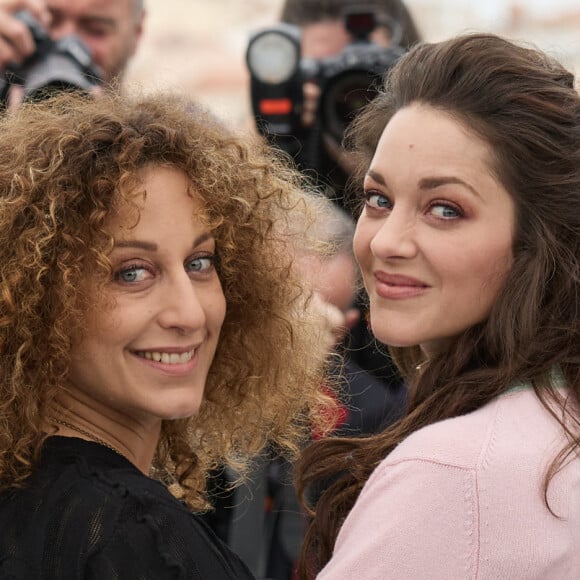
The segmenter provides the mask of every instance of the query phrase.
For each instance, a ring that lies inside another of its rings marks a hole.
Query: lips
[[[133,354],[140,358],[154,362],[169,365],[187,364],[194,356],[196,351],[196,347],[190,347],[186,349],[181,348],[179,349],[172,348],[148,350],[137,350],[133,351]]]
[[[397,274],[392,274],[380,271],[376,271],[374,275],[376,283],[376,292],[380,297],[388,299],[404,299],[419,296],[425,293],[431,286],[415,278],[409,276]]]

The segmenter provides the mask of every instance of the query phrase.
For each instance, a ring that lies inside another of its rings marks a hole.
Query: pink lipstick
[[[380,271],[375,271],[374,275],[376,284],[375,287],[377,295],[382,298],[396,300],[411,298],[422,295],[431,287],[423,282],[413,277],[397,274],[391,274]]]

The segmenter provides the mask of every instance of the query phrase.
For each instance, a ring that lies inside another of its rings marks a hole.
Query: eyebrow
[[[369,169],[366,174],[368,176],[378,183],[384,186],[386,186],[386,182],[384,178],[381,174]]]
[[[116,240],[114,246],[115,249],[120,248],[137,248],[145,250],[145,251],[154,252],[158,251],[159,247],[156,243],[143,240],[133,240]],[[213,239],[213,235],[208,232],[197,237],[192,244],[192,248],[196,247],[208,240]]]
[[[422,190],[428,190],[435,189],[439,187],[451,184],[463,186],[473,193],[476,197],[481,197],[480,193],[472,186],[463,180],[454,176],[440,176],[436,177],[430,177],[424,178],[419,181],[419,188]],[[366,174],[378,183],[386,187],[387,185],[384,177],[379,173],[370,169]]]
[[[468,183],[461,179],[453,176],[443,176],[439,177],[433,177],[421,179],[419,183],[419,187],[426,190],[435,189],[439,187],[451,184],[463,186],[473,193],[476,197],[481,197],[479,192],[472,186]]]
[[[103,16],[98,14],[88,14],[79,18],[79,22],[83,25],[88,25],[97,24],[102,25],[108,28],[113,29],[117,28],[117,23],[115,19],[107,16]],[[57,8],[49,8],[51,15],[56,19],[62,19],[67,17],[64,11]]]
[[[81,25],[85,26],[89,26],[97,24],[105,27],[111,30],[117,29],[117,22],[111,18],[94,15],[89,15],[79,19]]]

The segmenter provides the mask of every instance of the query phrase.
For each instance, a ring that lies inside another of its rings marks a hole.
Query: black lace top
[[[246,566],[212,532],[200,518],[194,515],[161,484],[145,476],[125,458],[98,444],[75,438],[54,436],[46,441],[39,466],[25,489],[0,493],[0,579],[5,580],[79,580],[163,580],[167,579],[242,580],[253,578]]]

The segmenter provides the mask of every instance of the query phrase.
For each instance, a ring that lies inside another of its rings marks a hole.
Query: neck
[[[95,442],[110,449],[120,455],[128,459],[126,455],[117,448],[110,444],[106,441],[86,430],[68,421],[58,417],[49,417],[50,422],[57,427],[59,434],[63,435],[62,431],[73,431],[84,439]]]
[[[423,343],[422,342],[419,346],[424,356],[425,360],[429,360],[442,353],[446,351],[450,348],[453,338],[452,337],[448,338],[443,338]]]
[[[80,438],[98,443],[114,451],[128,460],[145,474],[149,475],[159,439],[161,420],[155,425],[144,426],[124,416],[120,416],[108,408],[104,409],[99,405],[91,401],[90,405],[76,397],[67,394],[59,397],[58,402],[51,407],[47,420],[57,429],[56,434],[64,436]]]

